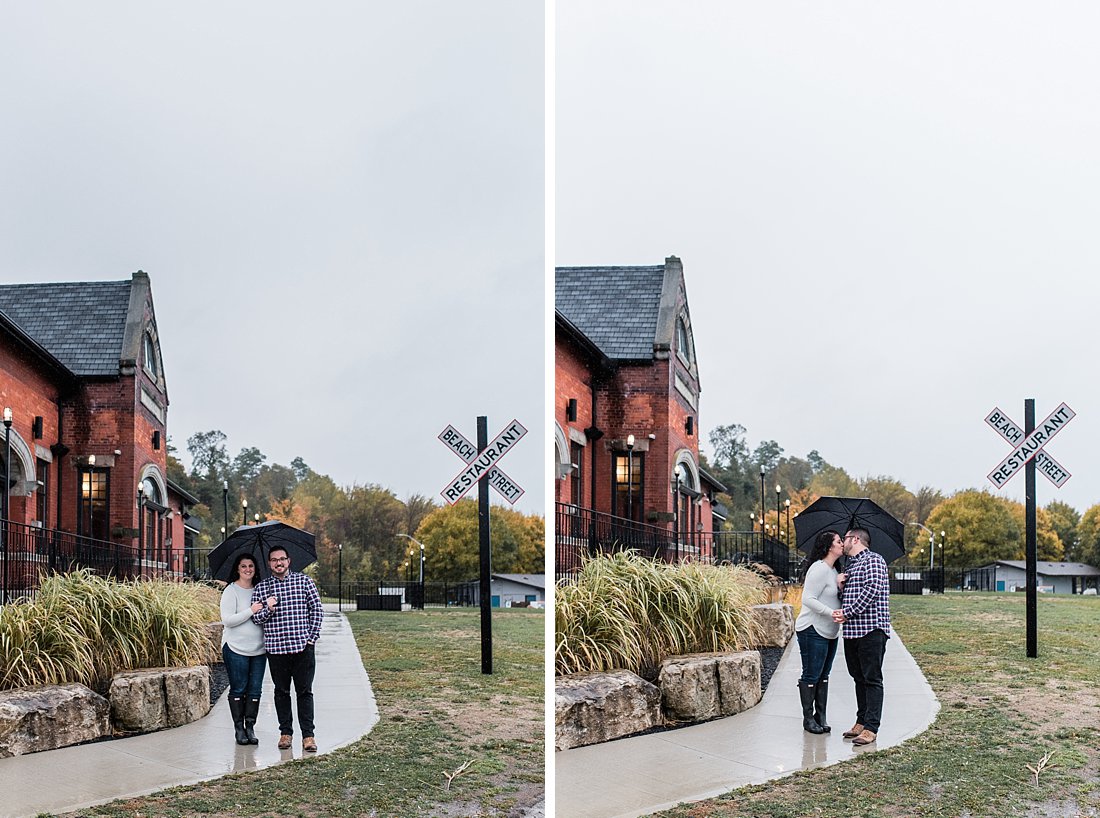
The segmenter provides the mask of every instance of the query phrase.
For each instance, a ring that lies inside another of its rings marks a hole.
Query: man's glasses
[[[289,557],[270,557],[268,562],[290,562]]]

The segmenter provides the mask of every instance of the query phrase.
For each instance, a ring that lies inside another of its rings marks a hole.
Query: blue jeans
[[[796,633],[802,661],[802,675],[799,682],[810,684],[828,680],[837,648],[838,639],[827,639],[821,636],[812,625]]]
[[[245,696],[249,698],[259,700],[261,696],[262,686],[267,659],[266,653],[255,656],[247,656],[236,653],[229,648],[228,644],[223,644],[222,653],[229,681],[231,698],[241,698]]]

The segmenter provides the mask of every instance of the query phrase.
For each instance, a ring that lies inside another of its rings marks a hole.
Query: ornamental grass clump
[[[661,660],[672,655],[745,649],[759,644],[762,638],[750,607],[767,601],[767,581],[756,572],[740,566],[714,566],[695,563],[669,565],[627,552],[587,559],[575,580],[557,587],[555,601],[556,637],[556,674],[626,669],[653,680]]]
[[[81,683],[102,692],[116,672],[146,667],[175,667],[206,663],[216,658],[216,651],[206,626],[220,618],[216,591],[203,586],[160,580],[117,581],[101,578],[84,569],[69,574],[44,577],[35,599],[22,599],[0,608],[0,689],[49,684]]]

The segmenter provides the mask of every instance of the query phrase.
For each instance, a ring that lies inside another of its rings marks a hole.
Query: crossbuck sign
[[[986,417],[985,422],[1015,448],[989,473],[988,478],[997,488],[1001,488],[1033,457],[1039,471],[1056,487],[1061,487],[1072,476],[1051,456],[1042,449],[1076,414],[1063,402],[1025,438],[1024,431],[997,407]]]
[[[484,477],[488,482],[504,499],[513,504],[523,496],[524,490],[501,470],[497,463],[528,431],[517,420],[513,420],[479,455],[476,447],[450,424],[437,437],[468,465],[440,492],[449,505],[453,505]]]

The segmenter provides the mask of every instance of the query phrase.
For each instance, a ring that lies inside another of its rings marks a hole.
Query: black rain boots
[[[816,691],[816,686],[812,684],[806,683],[800,681],[798,684],[803,714],[803,726],[805,731],[815,734],[823,734],[825,731],[814,718],[814,707]]]
[[[228,700],[234,724],[236,743],[239,745],[248,745],[250,742],[244,727],[244,710],[245,704],[244,699],[230,697]]]
[[[254,726],[258,717],[259,703],[259,699],[254,699],[250,698],[244,701],[244,727],[248,743],[252,745],[258,745],[259,741],[254,732]]]
[[[825,733],[831,732],[831,728],[826,721],[826,712],[828,696],[828,689],[829,683],[827,679],[819,681],[816,686],[814,698],[814,717],[816,721]]]

